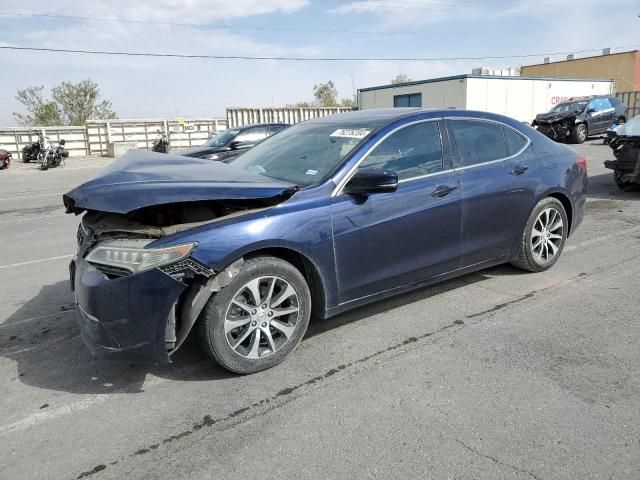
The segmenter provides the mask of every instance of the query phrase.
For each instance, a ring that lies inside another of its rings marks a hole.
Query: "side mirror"
[[[592,113],[596,112],[596,109],[592,107],[591,107],[587,109],[587,113]]]
[[[395,172],[377,169],[365,169],[358,170],[345,187],[344,192],[348,194],[359,194],[364,195],[378,193],[393,192],[397,189],[398,183],[398,176]]]
[[[231,142],[228,145],[231,150],[236,150],[242,147],[244,143],[238,140],[235,140]]]

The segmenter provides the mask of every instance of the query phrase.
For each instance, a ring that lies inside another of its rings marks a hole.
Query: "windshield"
[[[583,111],[587,105],[587,101],[577,101],[575,102],[570,102],[562,103],[553,108],[549,113],[578,113]]]
[[[301,186],[306,186],[319,183],[373,130],[364,126],[351,127],[345,128],[338,124],[306,124],[302,123],[289,128],[265,140],[233,161],[231,165],[265,176],[289,182]]]
[[[219,132],[210,137],[207,141],[203,146],[220,147],[224,146],[232,140],[240,131],[236,129],[230,129]]]

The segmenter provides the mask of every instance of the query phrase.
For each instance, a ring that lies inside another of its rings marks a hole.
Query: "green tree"
[[[78,83],[64,82],[52,89],[52,95],[55,102],[60,105],[63,115],[63,119],[66,125],[84,125],[88,119],[92,118],[99,119],[107,119],[116,118],[116,113],[112,110],[112,106],[110,100],[100,100],[100,90],[97,84],[89,79],[87,79]]]
[[[38,87],[30,87],[18,90],[15,99],[22,104],[23,104],[28,113],[27,114],[13,113],[14,117],[19,124],[25,126],[53,126],[62,124],[62,118],[60,110],[56,103],[44,99],[43,94],[44,86]]]
[[[51,92],[53,100],[46,99],[43,93],[45,87],[29,87],[17,91],[16,99],[26,108],[27,114],[13,113],[14,117],[19,124],[26,126],[82,125],[84,125],[87,119],[94,118],[105,119],[116,118],[116,114],[112,109],[111,101],[100,99],[100,91],[96,83],[88,79],[78,83],[64,82],[53,88]]]
[[[399,73],[395,78],[391,80],[391,83],[394,84],[404,83],[412,81],[412,79],[408,77],[409,76],[403,73]]]
[[[337,99],[338,93],[333,81],[330,80],[326,83],[322,83],[315,85],[314,84],[313,93],[319,107],[332,107],[337,106]]]

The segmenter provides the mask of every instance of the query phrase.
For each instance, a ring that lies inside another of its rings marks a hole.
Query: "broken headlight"
[[[137,240],[115,240],[102,242],[87,255],[86,259],[89,263],[122,269],[135,273],[170,264],[185,259],[194,250],[195,244],[191,243],[159,248],[144,248],[154,240],[141,239]]]

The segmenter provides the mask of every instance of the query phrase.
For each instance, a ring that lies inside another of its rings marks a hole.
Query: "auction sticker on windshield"
[[[331,134],[330,137],[352,138],[361,139],[366,137],[372,130],[361,128],[359,129],[338,129]]]

